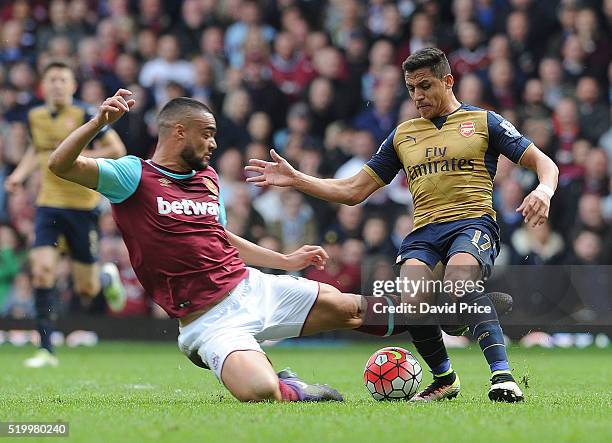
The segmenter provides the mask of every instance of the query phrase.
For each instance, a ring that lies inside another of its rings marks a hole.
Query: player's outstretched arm
[[[94,142],[94,149],[83,152],[83,155],[90,158],[105,158],[116,159],[126,155],[126,147],[116,131],[112,129],[106,132],[99,142]]]
[[[261,187],[269,186],[292,187],[300,191],[323,200],[351,205],[359,204],[380,187],[364,170],[353,176],[345,179],[322,179],[308,175],[296,170],[281,156],[273,148],[270,152],[273,162],[257,159],[249,159],[249,165],[245,167],[246,171],[257,173],[257,176],[247,178],[247,181]]]
[[[536,172],[540,183],[536,189],[526,196],[522,203],[516,210],[522,214],[526,223],[530,223],[534,227],[543,224],[548,218],[551,199],[557,187],[559,170],[555,163],[545,154],[534,145],[531,145],[525,152],[520,161],[520,165],[528,168]]]
[[[230,243],[238,249],[241,258],[247,265],[277,269],[288,271],[298,271],[312,265],[319,269],[323,269],[329,257],[325,250],[319,246],[306,245],[302,247],[290,254],[282,254],[257,245],[226,230]]]
[[[98,166],[94,159],[80,155],[85,146],[90,143],[95,136],[103,127],[116,121],[136,103],[133,99],[126,100],[132,93],[125,89],[119,89],[114,96],[106,99],[100,107],[95,117],[72,132],[50,155],[48,164],[51,171],[60,177],[80,184],[91,189],[96,189],[98,182]]]

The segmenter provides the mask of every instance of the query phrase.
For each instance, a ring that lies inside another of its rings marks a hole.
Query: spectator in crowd
[[[332,285],[344,292],[353,293],[359,293],[361,286],[361,269],[359,265],[351,264],[346,263],[342,247],[341,238],[336,231],[330,230],[324,234],[322,244],[329,256],[325,269],[321,270],[311,267],[305,273],[305,277],[314,280]]]
[[[508,37],[513,61],[516,68],[516,74],[519,78],[526,75],[531,75],[537,67],[536,62],[537,57],[534,52],[539,46],[533,44],[531,28],[533,23],[530,19],[526,12],[518,10],[513,12],[508,15],[506,26],[506,30]],[[536,27],[542,25],[535,23]]]
[[[527,119],[549,119],[553,111],[544,103],[544,88],[541,80],[537,78],[532,78],[526,82],[523,92],[523,103],[519,110],[519,115],[521,120],[524,121]]]
[[[396,104],[396,89],[394,85],[386,85],[381,82],[374,90],[374,101],[355,117],[354,122],[354,126],[358,129],[368,131],[372,136],[375,143],[381,144],[384,140],[395,127],[398,117],[398,112]]]
[[[288,189],[281,193],[282,214],[280,218],[270,226],[270,230],[271,234],[283,239],[283,249],[285,252],[292,251],[304,244],[313,244],[318,240],[317,225],[312,208],[305,202],[302,195],[296,191]]]
[[[493,107],[484,100],[484,86],[482,81],[476,74],[468,74],[463,76],[459,84],[457,93],[458,99],[462,102],[471,104],[474,106],[480,107],[484,109],[492,109]]]
[[[572,164],[572,157],[571,155],[573,143],[578,139],[581,134],[581,129],[576,102],[571,98],[567,97],[560,100],[555,108],[552,120],[555,135],[558,141],[558,146],[556,151],[555,160],[559,167],[560,171],[560,183],[566,179],[566,167]]]
[[[570,34],[565,40],[561,49],[562,59],[562,64],[564,79],[573,85],[577,82],[578,78],[583,75],[588,73],[586,66],[586,54],[579,39],[575,34]]]
[[[200,37],[206,26],[215,23],[214,6],[214,2],[203,2],[196,0],[184,0],[181,6],[181,14],[177,24],[173,28],[172,34],[177,36],[177,37],[182,54],[189,58],[196,55],[198,52],[200,41]]]
[[[381,39],[373,44],[368,54],[369,66],[367,70],[361,77],[362,88],[361,95],[365,101],[370,101],[374,100],[374,90],[382,71],[385,67],[394,63],[394,56],[395,48],[389,40]]]
[[[49,43],[53,38],[61,36],[69,39],[72,48],[76,48],[77,44],[88,31],[84,24],[72,22],[69,13],[69,4],[64,0],[52,0],[49,5],[49,24],[45,26],[40,27],[36,37],[38,51],[43,51],[47,49]]]
[[[32,294],[32,288],[29,274],[23,272],[16,274],[13,284],[3,305],[0,305],[0,315],[20,319],[31,319],[35,317],[34,298]]]
[[[310,62],[304,54],[298,51],[296,46],[295,37],[288,32],[283,32],[278,34],[274,42],[274,52],[271,57],[270,62],[271,78],[283,94],[284,94],[291,100],[295,100],[301,92],[314,77],[314,70]]]
[[[396,255],[397,250],[391,241],[388,230],[387,222],[382,216],[372,216],[365,221],[362,232],[362,236],[366,254],[371,255],[393,256]]]
[[[601,264],[600,258],[602,250],[602,239],[597,233],[587,230],[582,230],[577,233],[572,244],[572,248],[569,259],[567,263],[574,265],[594,265]]]
[[[564,261],[565,248],[565,244],[561,235],[552,230],[549,223],[547,222],[536,227],[532,227],[527,224],[517,230],[512,234],[510,244],[512,251],[511,265],[545,265],[560,264]]]
[[[193,86],[195,74],[194,69],[192,64],[186,60],[180,58],[180,52],[177,39],[174,35],[168,34],[160,37],[158,44],[157,58],[146,62],[143,66],[139,76],[139,82],[145,87],[153,89],[156,102],[159,107],[163,106],[167,100],[165,91],[165,87],[169,81],[174,81],[187,88]]]
[[[541,60],[538,68],[539,76],[544,89],[544,102],[549,108],[554,109],[562,98],[568,95],[571,89],[564,83],[562,67],[559,58],[547,57]]]
[[[191,97],[196,99],[206,104],[217,112],[221,107],[223,98],[222,93],[218,92],[215,87],[214,69],[212,64],[207,57],[198,56],[193,58],[191,62],[194,68],[194,83],[191,89]]]
[[[377,146],[373,134],[367,130],[363,129],[354,132],[352,139],[351,150],[352,158],[337,169],[334,178],[340,179],[352,176],[360,171],[373,154]]]
[[[212,64],[214,73],[215,85],[219,92],[225,92],[225,86],[223,81],[226,69],[227,62],[224,51],[223,40],[223,30],[218,26],[210,26],[203,31],[201,35],[199,48],[202,55]]]
[[[17,235],[13,228],[8,225],[0,225],[0,309],[4,306],[10,294],[14,279],[19,272],[24,261],[24,254],[19,247]]]
[[[270,115],[262,111],[253,113],[250,117],[247,125],[247,129],[251,142],[260,143],[265,145],[269,145],[272,137],[272,131],[273,127]]]
[[[226,207],[227,215],[227,229],[232,232],[248,240],[256,243],[263,238],[268,233],[264,219],[253,206],[250,188],[246,183],[242,183],[233,189],[233,201],[232,205]]]
[[[601,29],[600,22],[596,14],[595,10],[589,7],[584,7],[578,10],[575,20],[575,26],[576,36],[585,54],[585,64],[588,68],[590,74],[602,79],[605,78],[606,71],[609,62],[612,57],[612,44],[608,35],[606,39],[606,32]]]
[[[309,84],[307,96],[308,104],[311,111],[311,116],[312,120],[311,127],[311,131],[313,135],[319,138],[323,138],[326,129],[330,127],[331,123],[336,121],[340,118],[341,114],[336,104],[333,86],[332,82],[328,79],[324,77],[317,77]]]
[[[217,141],[218,145],[223,147],[234,146],[242,149],[249,143],[249,136],[246,127],[251,107],[251,102],[250,97],[247,91],[243,89],[238,89],[228,93],[225,97],[223,103],[222,112],[218,119],[218,130]]]
[[[310,117],[310,112],[308,106],[302,102],[298,102],[291,106],[287,115],[286,127],[276,132],[273,137],[274,147],[281,152],[286,151],[288,143],[292,138],[296,138],[302,141],[309,137],[310,127],[311,122]]]
[[[581,134],[591,142],[596,143],[603,134],[607,131],[610,126],[610,106],[600,101],[600,89],[596,79],[589,76],[583,76],[578,80],[576,88],[576,97],[578,105],[579,122],[581,129]]]
[[[240,20],[230,25],[225,32],[225,41],[224,45],[226,55],[231,66],[235,68],[240,68],[244,63],[244,57],[243,48],[247,40],[248,33],[254,30],[259,30],[262,36],[267,43],[272,43],[276,33],[275,29],[268,25],[261,22],[261,12],[257,0],[242,0],[240,7]]]
[[[452,52],[449,57],[452,71],[458,82],[463,76],[467,74],[473,73],[485,68],[489,63],[487,49],[481,43],[481,32],[477,24],[473,22],[468,21],[458,24],[457,32],[460,45],[458,49]]]
[[[336,102],[340,113],[339,117],[345,119],[355,114],[361,103],[361,99],[359,94],[355,94],[355,86],[348,77],[344,60],[340,52],[335,48],[328,46],[317,51],[314,55],[313,63],[315,70],[318,75],[327,79],[332,83]]]
[[[496,204],[497,220],[500,227],[500,241],[504,244],[509,244],[513,235],[517,229],[521,228],[523,220],[521,214],[516,212],[516,208],[519,207],[525,195],[525,193],[518,181],[512,178],[508,178],[501,189],[498,203]]]
[[[234,192],[236,188],[242,186],[243,183],[242,172],[243,165],[241,152],[235,148],[227,147],[222,152],[218,160],[218,165],[219,185],[221,192],[221,196],[225,205],[229,206],[233,205]]]
[[[509,60],[500,59],[493,62],[489,69],[489,96],[493,105],[498,109],[515,109],[517,105],[517,94],[515,82],[515,71],[512,64]]]

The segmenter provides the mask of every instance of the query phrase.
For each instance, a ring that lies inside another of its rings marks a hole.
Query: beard
[[[204,158],[199,158],[196,156],[194,148],[190,145],[186,145],[181,152],[180,156],[188,165],[191,169],[198,171],[204,170],[208,165],[208,161],[204,160]]]

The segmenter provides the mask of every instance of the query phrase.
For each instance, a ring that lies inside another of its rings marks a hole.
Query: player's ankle
[[[438,375],[434,374],[434,379],[440,382],[440,383],[449,385],[455,382],[457,376],[454,370],[451,367],[450,372],[447,372],[442,375]]]

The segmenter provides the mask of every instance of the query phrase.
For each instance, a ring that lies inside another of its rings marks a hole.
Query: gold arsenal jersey
[[[496,113],[468,105],[462,104],[458,109],[449,115],[432,119],[417,118],[402,123],[392,132],[363,169],[381,186],[388,184],[400,170],[404,170],[414,202],[414,230],[432,223],[438,223],[478,217],[488,214],[495,219],[492,201],[493,183],[500,153],[517,164],[532,142],[520,134],[512,124]]]
[[[92,190],[70,181],[58,177],[49,170],[47,163],[51,153],[70,133],[89,120],[93,116],[86,109],[84,105],[74,103],[54,113],[46,106],[38,106],[28,112],[28,126],[33,145],[35,148],[41,172],[41,187],[37,197],[36,205],[40,206],[67,209],[90,210],[96,207],[99,201],[99,194]],[[109,128],[105,127],[95,138],[101,138]]]

